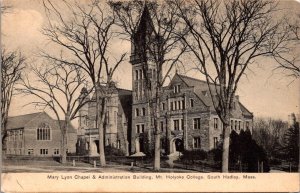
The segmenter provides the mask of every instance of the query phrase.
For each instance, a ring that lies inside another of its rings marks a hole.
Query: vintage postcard
[[[125,0],[1,0],[1,142],[2,156],[1,171],[1,192],[299,192],[299,170],[300,74],[300,2],[295,0],[282,1],[250,0],[156,0]]]

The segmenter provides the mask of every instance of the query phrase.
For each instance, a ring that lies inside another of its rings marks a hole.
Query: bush
[[[108,146],[106,147],[105,148],[105,155],[108,156],[124,156],[124,154],[121,150],[114,147]]]
[[[207,155],[208,155],[206,151],[199,149],[201,150],[185,150],[181,153],[183,154],[181,158],[184,161],[191,161],[193,162],[197,160],[203,160],[207,159]]]

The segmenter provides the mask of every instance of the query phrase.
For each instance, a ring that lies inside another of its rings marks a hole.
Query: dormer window
[[[190,107],[194,107],[194,99],[190,99]]]
[[[174,93],[179,93],[180,91],[180,85],[174,85],[173,89]]]

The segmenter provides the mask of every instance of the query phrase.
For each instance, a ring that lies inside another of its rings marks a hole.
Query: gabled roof
[[[187,85],[190,87],[194,87],[194,92],[197,96],[206,106],[210,106],[213,107],[213,103],[212,99],[217,100],[216,97],[216,91],[214,90],[212,90],[213,94],[213,98],[211,95],[206,81],[182,75],[176,73],[174,77],[177,76]],[[248,116],[253,116],[253,115],[239,100],[239,105],[243,115]],[[205,95],[203,91],[207,91],[206,95]]]
[[[10,117],[8,117],[7,126],[8,129],[22,128],[26,126],[27,124],[28,123],[36,117],[42,114],[44,112],[36,112],[38,113],[34,113],[22,115]]]
[[[8,117],[7,128],[7,129],[11,129],[24,128],[28,125],[27,124],[39,116],[44,115],[48,116],[50,119],[57,123],[58,126],[58,121],[52,118],[45,112],[36,112],[38,113],[34,113],[22,115],[10,117]],[[70,124],[68,129],[68,133],[76,133],[76,131],[72,124]],[[63,126],[65,124],[64,121],[65,120],[60,120],[60,122]]]

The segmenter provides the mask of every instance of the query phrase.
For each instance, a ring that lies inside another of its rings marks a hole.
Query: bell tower
[[[143,11],[141,15],[137,24],[136,30],[131,39],[131,51],[130,62],[133,66],[132,71],[133,79],[132,83],[133,93],[133,103],[141,102],[145,99],[145,95],[146,79],[150,82],[151,87],[155,87],[155,79],[157,75],[157,71],[155,62],[154,57],[156,46],[160,39],[158,34],[156,33],[150,14],[149,10],[147,5],[145,4]]]
[[[141,15],[136,26],[137,26],[135,31],[131,38],[131,51],[130,62],[132,65],[132,90],[133,88],[132,97],[132,121],[131,144],[131,153],[135,153],[148,151],[149,153],[151,147],[150,146],[152,139],[152,134],[150,129],[151,125],[151,120],[148,101],[148,96],[154,95],[154,92],[148,92],[150,87],[152,91],[155,89],[157,72],[157,63],[155,57],[156,57],[157,49],[158,42],[161,40],[159,35],[156,33],[150,14],[149,10],[147,5],[145,4]],[[160,77],[162,75],[157,75]]]

